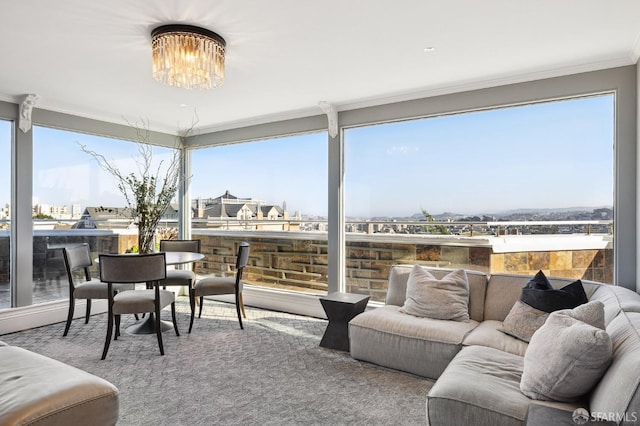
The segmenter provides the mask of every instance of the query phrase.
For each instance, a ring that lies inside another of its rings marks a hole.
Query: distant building
[[[216,198],[202,199],[200,198],[193,201],[192,206],[194,217],[205,219],[226,219],[249,220],[255,219],[259,220],[266,219],[270,220],[289,219],[289,215],[282,207],[275,205],[267,205],[265,201],[249,198],[240,198],[227,191],[224,194]]]
[[[170,204],[167,208],[161,219],[161,221],[174,221],[174,222],[178,220],[178,205],[176,204]]]
[[[75,229],[125,229],[132,226],[133,219],[131,210],[127,207],[87,207],[82,214],[78,222],[72,227]],[[177,205],[171,204],[167,209],[164,215],[162,216],[161,221],[178,221],[178,216]]]
[[[11,210],[10,205],[8,202],[4,207],[0,207],[0,219],[10,219],[11,213],[10,214]]]
[[[73,227],[75,229],[123,229],[131,227],[132,217],[131,209],[124,207],[87,207],[84,211],[80,219]]]
[[[47,215],[59,220],[67,220],[72,219],[72,214],[69,213],[68,206],[64,205],[59,206],[46,204],[37,204],[32,206],[33,215]]]
[[[223,195],[213,198],[204,199],[199,198],[192,201],[192,212],[194,218],[207,220],[204,226],[212,228],[235,228],[263,230],[300,230],[299,222],[292,223],[286,208],[286,201],[282,206],[266,204],[265,200],[260,200],[249,198],[240,198],[227,191]],[[261,221],[265,220],[274,221],[273,225],[264,222],[251,224],[251,220]],[[288,221],[284,223],[275,221]]]

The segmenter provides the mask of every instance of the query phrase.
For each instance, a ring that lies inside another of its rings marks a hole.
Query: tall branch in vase
[[[154,166],[153,157],[153,147],[148,122],[142,121],[133,125],[127,122],[131,127],[135,128],[138,150],[138,156],[134,158],[137,172],[125,173],[117,166],[114,160],[107,159],[104,155],[89,149],[84,145],[79,144],[82,150],[93,157],[101,167],[115,178],[119,190],[124,196],[127,205],[131,212],[131,217],[138,229],[138,252],[143,253],[149,253],[155,250],[155,235],[159,223],[175,195],[179,186],[183,182],[180,173],[180,148],[184,139],[191,133],[198,120],[194,120],[188,129],[180,131],[176,138],[176,145],[171,156],[168,161],[163,160]]]

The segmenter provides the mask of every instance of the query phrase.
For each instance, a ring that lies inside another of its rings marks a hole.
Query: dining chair
[[[89,245],[86,243],[82,243],[62,248],[62,255],[64,267],[68,278],[69,286],[69,304],[67,320],[63,336],[67,336],[74,314],[76,299],[86,299],[85,325],[89,322],[91,311],[91,306],[92,299],[108,299],[107,288],[100,280],[91,278],[90,267],[92,266],[92,262]],[[133,284],[115,284],[112,290],[118,292],[135,289]],[[74,279],[74,275],[78,270],[83,272],[85,281],[78,282]]]
[[[237,314],[241,329],[243,329],[242,316],[246,317],[242,296],[243,286],[242,277],[244,268],[247,266],[250,246],[248,242],[241,242],[238,248],[236,263],[235,277],[209,277],[198,280],[194,286],[190,290],[189,294],[191,311],[190,324],[188,333],[191,333],[194,320],[196,297],[199,297],[199,303],[200,305],[198,318],[201,318],[203,306],[204,296],[231,294],[235,294],[235,302]]]
[[[166,262],[164,253],[151,253],[153,254],[129,255],[99,255],[100,279],[108,287],[108,323],[106,339],[101,360],[105,359],[113,333],[115,341],[120,334],[120,315],[128,313],[155,313],[155,326],[158,343],[161,355],[164,355],[160,314],[161,310],[171,304],[173,326],[177,336],[179,336],[175,311],[175,297],[172,292],[160,289],[160,282],[166,278]],[[115,283],[139,283],[146,282],[148,288],[144,290],[137,290],[121,292],[114,295],[112,290]],[[113,329],[114,321],[116,328],[114,335]]]
[[[165,290],[167,286],[186,286],[191,289],[196,280],[195,270],[196,268],[195,262],[192,266],[191,270],[185,269],[173,269],[167,270],[167,278],[160,283]],[[201,253],[201,240],[160,240],[160,252],[186,252]]]

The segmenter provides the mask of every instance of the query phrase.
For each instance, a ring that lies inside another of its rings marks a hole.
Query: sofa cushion
[[[514,425],[522,425],[531,400],[520,392],[519,386],[523,365],[522,357],[492,348],[480,346],[470,346],[464,348],[457,354],[427,395],[427,421],[430,426],[448,426],[471,425],[477,426]],[[552,405],[572,409],[577,408],[580,404],[546,403]]]
[[[504,320],[516,301],[520,298],[522,288],[531,278],[530,276],[509,274],[500,274],[492,274],[488,283],[485,304],[484,315],[484,319],[502,321]]]
[[[588,300],[580,279],[559,289],[555,289],[541,270],[523,288],[521,293],[520,300],[530,306],[539,310],[546,312],[551,312],[563,309],[572,309],[589,301]]]
[[[399,313],[399,306],[387,305],[364,312],[350,321],[349,326],[350,351],[351,357],[430,378],[437,378],[455,355],[461,348],[464,337],[479,324],[475,321],[462,322],[421,318]]]
[[[522,425],[529,403],[529,399],[519,391],[519,385],[523,362],[522,357],[487,347],[477,346],[470,346],[462,349],[439,378],[427,395],[427,418],[430,426],[451,425]]]
[[[572,310],[561,310],[551,313],[544,325],[534,334],[524,358],[524,366],[520,388],[523,393],[531,398],[540,400],[573,401],[577,400],[593,388],[605,372],[611,360],[612,346],[611,338],[604,329],[604,304],[598,300],[577,307]]]
[[[5,425],[115,425],[118,419],[119,397],[117,388],[109,382],[89,373],[63,363],[18,347],[5,346],[0,349],[0,394],[0,424]]]
[[[470,270],[465,270],[469,285],[469,311],[470,319],[481,321],[484,319],[484,307],[488,278],[486,274],[478,271]],[[413,265],[394,265],[389,274],[388,288],[386,300],[385,304],[392,305],[403,306],[406,299],[406,284]],[[448,274],[453,269],[435,268],[426,267],[435,278],[441,278]]]
[[[440,279],[436,278],[425,268],[419,265],[415,265],[410,274],[407,283],[406,301],[399,311],[414,316],[445,320],[464,321],[469,321],[468,305],[469,297],[469,287],[465,271],[461,269],[453,271]]]
[[[503,324],[498,330],[502,332],[519,339],[525,342],[529,342],[534,332],[542,326],[549,315],[549,313],[537,309],[519,300],[517,300],[514,305],[503,322]]]
[[[522,287],[531,280],[532,276],[513,274],[497,273],[491,275],[486,291],[486,297],[484,307],[484,319],[503,321],[517,300],[520,299]],[[554,288],[560,288],[572,283],[575,279],[552,277],[547,278]],[[585,281],[583,286],[588,299],[599,286]]]
[[[465,346],[477,345],[491,347],[502,351],[521,356],[525,354],[528,344],[522,340],[518,339],[499,331],[502,326],[502,322],[494,320],[487,320],[482,322],[465,337],[463,344]]]

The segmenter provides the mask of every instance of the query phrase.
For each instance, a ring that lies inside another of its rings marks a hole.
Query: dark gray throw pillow
[[[533,279],[522,288],[520,300],[533,308],[546,312],[553,312],[557,310],[568,309],[572,309],[580,305],[589,302],[580,279],[560,289],[554,289],[542,271],[539,271]]]

